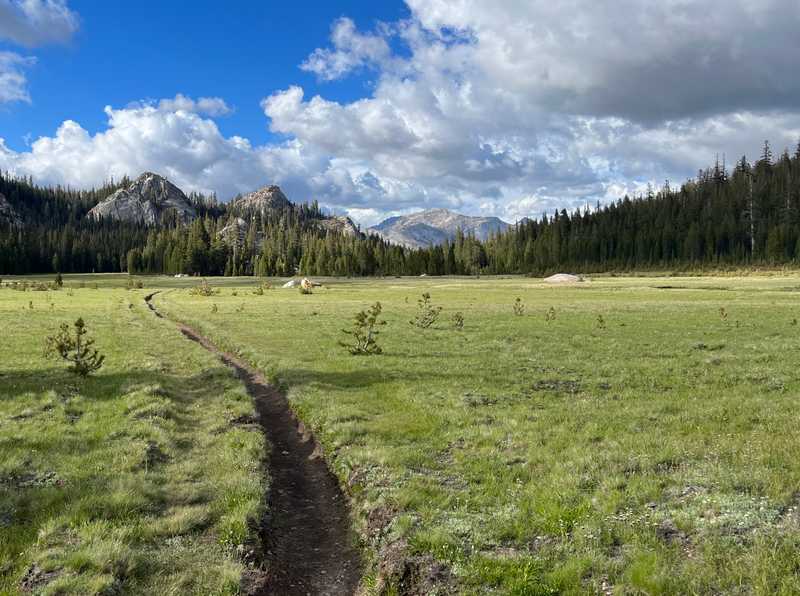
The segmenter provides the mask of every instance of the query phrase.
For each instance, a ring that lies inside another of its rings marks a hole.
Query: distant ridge
[[[430,209],[409,215],[392,217],[372,227],[368,231],[381,237],[390,242],[412,248],[422,248],[433,245],[438,245],[454,238],[459,230],[480,240],[486,240],[493,234],[505,231],[511,225],[495,217],[466,216],[446,209]]]

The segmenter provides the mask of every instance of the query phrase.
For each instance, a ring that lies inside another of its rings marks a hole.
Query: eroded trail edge
[[[349,520],[348,503],[335,478],[326,465],[322,452],[313,436],[295,416],[283,395],[265,379],[262,374],[234,355],[220,349],[206,337],[187,325],[176,322],[178,329],[188,338],[198,343],[236,371],[255,403],[261,425],[272,450],[268,459],[269,486],[267,511],[259,532],[263,547],[264,573],[247,579],[243,588],[248,594],[295,595],[353,595],[358,587],[361,567],[359,553],[355,546]],[[157,316],[164,318],[151,301],[157,292],[144,297],[148,306]]]

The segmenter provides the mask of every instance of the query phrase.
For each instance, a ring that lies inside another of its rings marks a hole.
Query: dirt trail
[[[360,579],[360,559],[349,523],[348,504],[335,478],[328,469],[314,438],[295,417],[284,396],[259,373],[234,355],[221,350],[208,339],[184,324],[175,323],[187,338],[197,342],[235,370],[255,402],[263,430],[272,448],[268,464],[269,482],[268,511],[260,529],[263,551],[265,574],[244,587],[251,595],[349,595],[355,593]],[[148,306],[158,316],[163,318],[151,302],[156,292],[145,297]]]

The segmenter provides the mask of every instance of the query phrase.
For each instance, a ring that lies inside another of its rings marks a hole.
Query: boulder
[[[559,273],[550,276],[544,279],[544,282],[554,284],[575,283],[582,282],[585,280],[580,276],[569,274],[563,273]]]

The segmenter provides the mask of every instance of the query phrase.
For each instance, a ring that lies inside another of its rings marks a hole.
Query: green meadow
[[[72,280],[60,291],[0,291],[0,325],[3,331],[0,365],[0,594],[237,594],[244,567],[240,553],[252,540],[249,522],[260,514],[265,480],[260,469],[265,447],[261,433],[230,422],[253,413],[253,405],[237,379],[222,364],[198,346],[185,340],[171,323],[155,318],[143,303],[143,293],[106,287],[96,290]],[[106,358],[105,367],[86,380],[68,373],[62,363],[42,357],[44,338],[55,331],[61,322],[73,322],[81,316]]]
[[[0,291],[0,324],[4,330],[0,366],[0,593],[21,593],[29,584],[42,593],[236,593],[267,485],[260,465],[265,453],[262,434],[232,422],[254,410],[238,379],[212,356],[181,336],[170,319],[188,324],[259,369],[286,393],[292,406],[321,443],[329,464],[349,498],[366,560],[364,592],[407,593],[409,577],[432,594],[794,594],[800,592],[800,442],[797,419],[800,393],[800,276],[777,272],[773,276],[663,277],[598,277],[581,284],[552,286],[532,278],[327,279],[309,295],[255,278],[210,279],[211,296],[191,292],[199,280],[141,277],[144,289],[126,290],[127,276],[67,276],[60,291]],[[100,371],[85,381],[68,374],[62,363],[42,358],[43,337],[81,315],[108,360]],[[340,344],[356,312],[382,302],[381,355],[353,356]],[[410,324],[425,291],[442,312],[427,330]],[[153,303],[168,319],[155,318],[142,299],[156,291]],[[463,314],[463,329],[454,325],[454,314]]]

